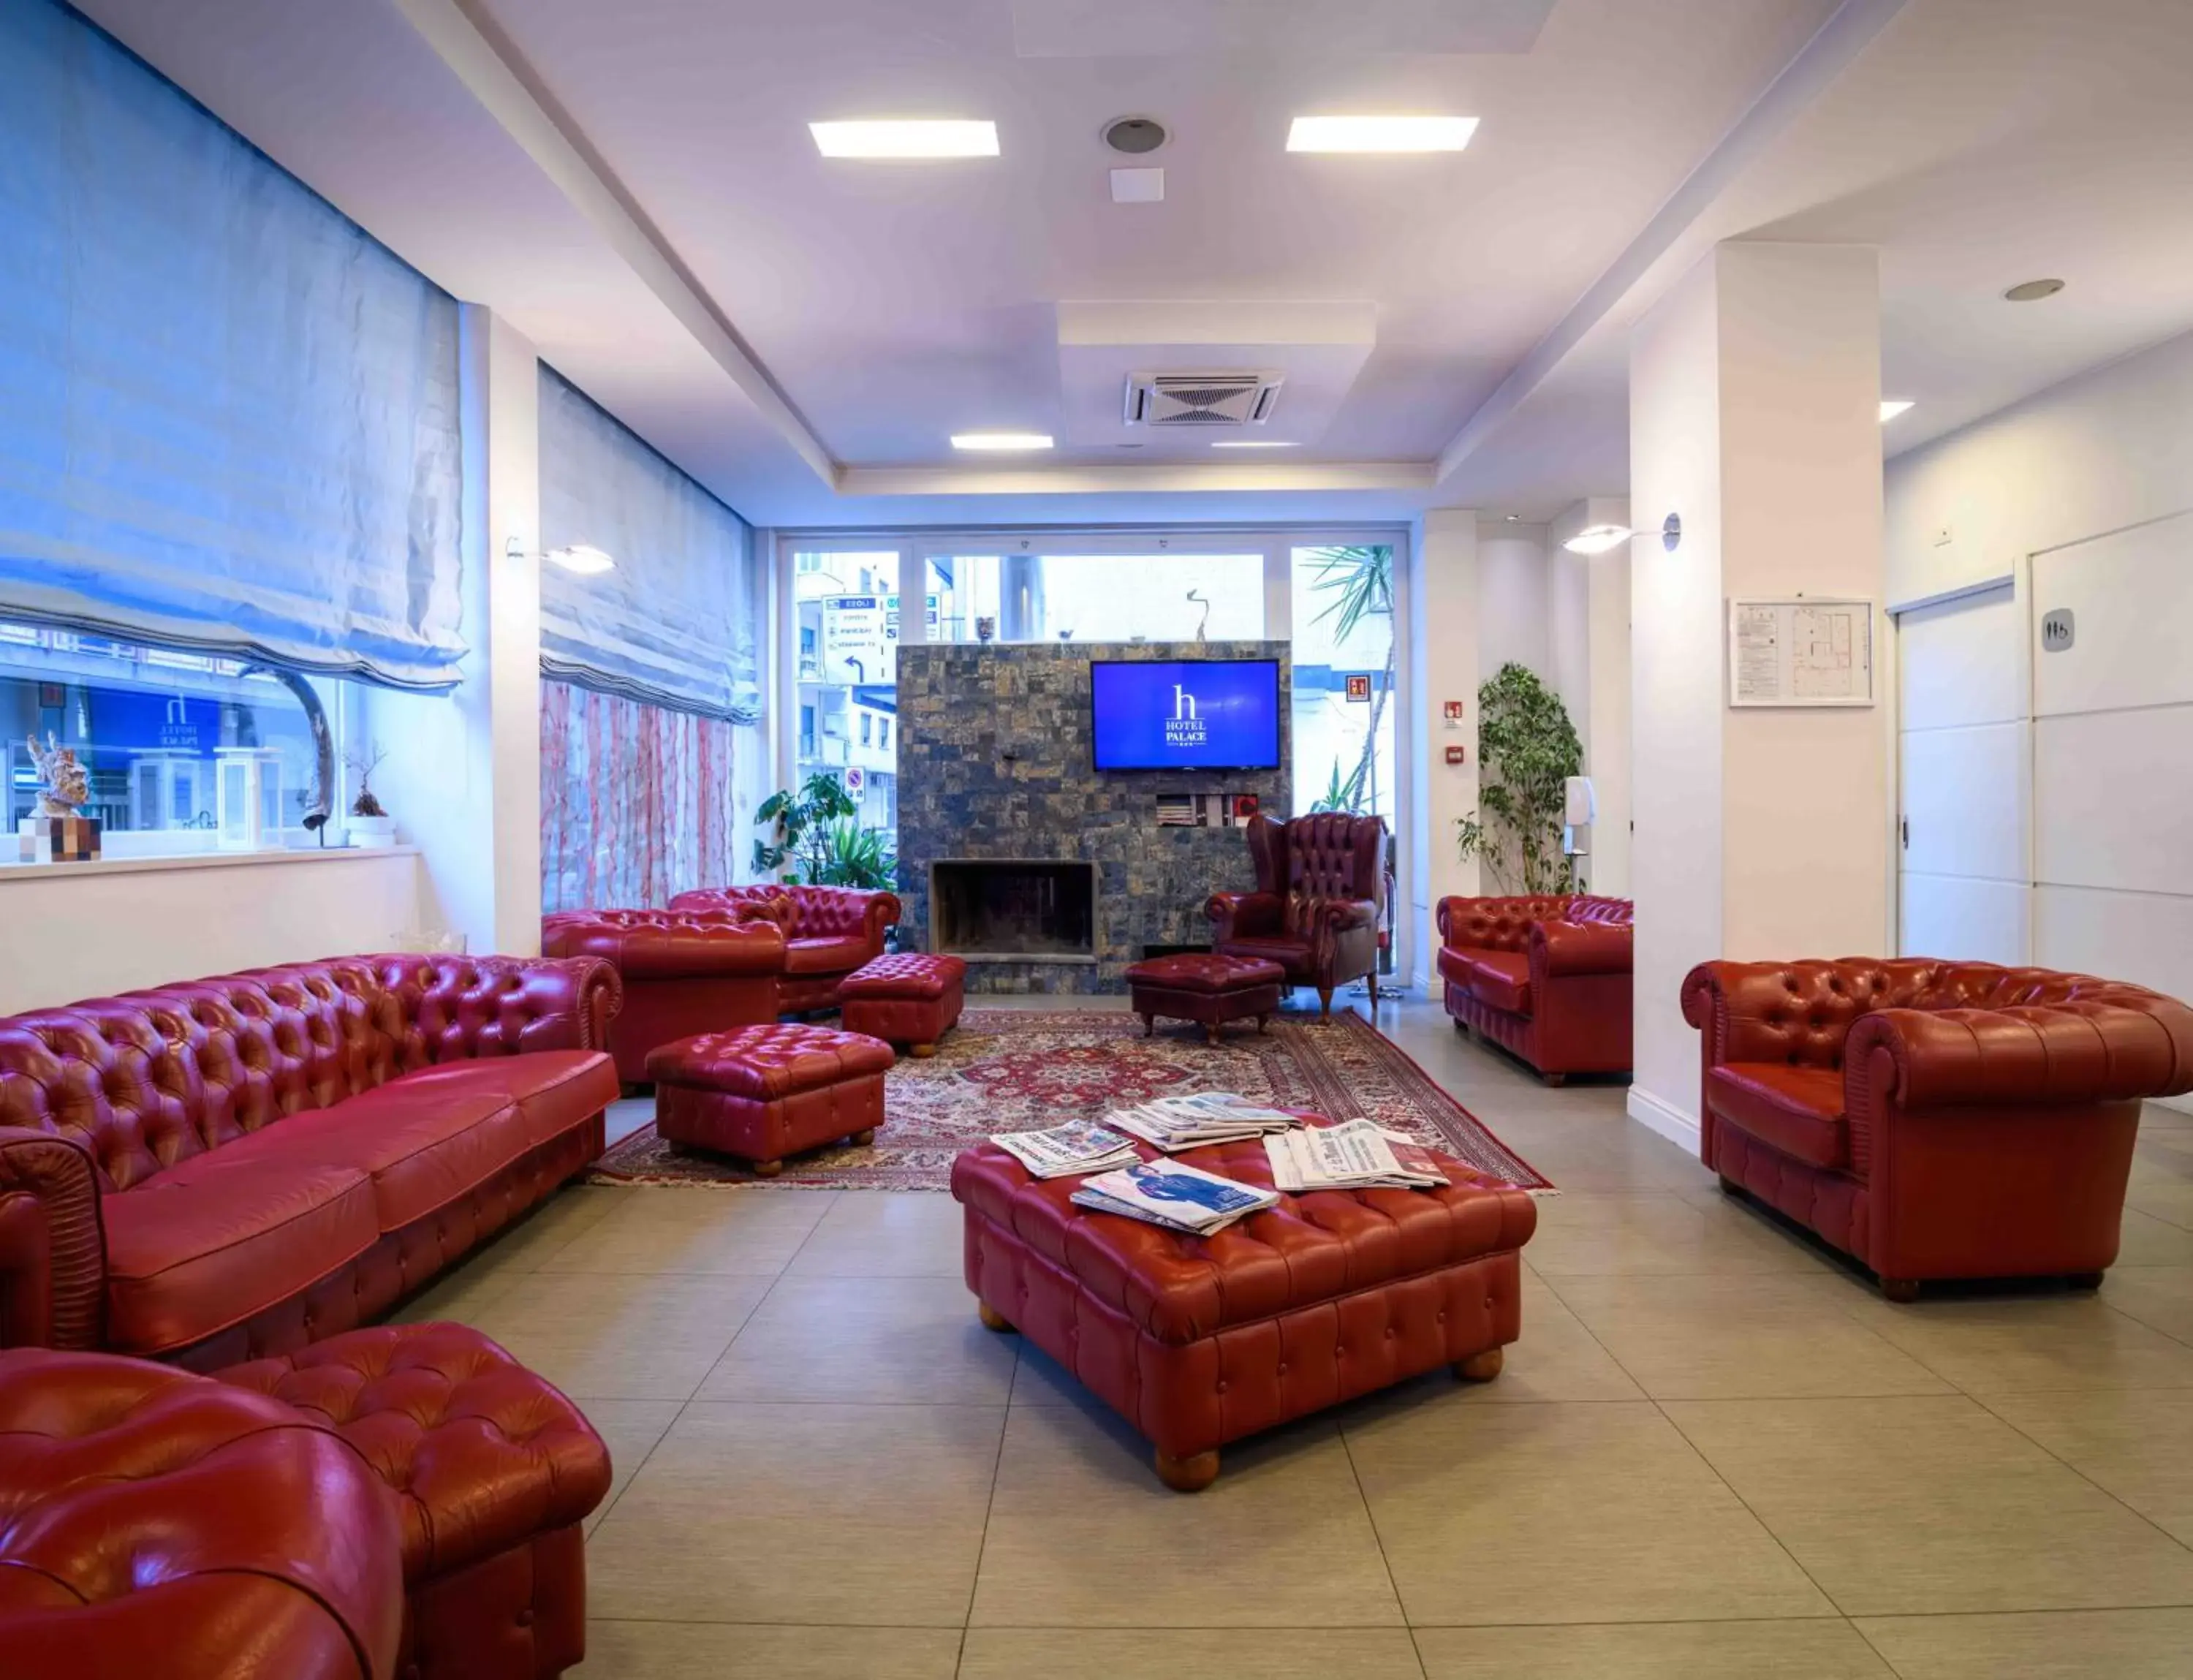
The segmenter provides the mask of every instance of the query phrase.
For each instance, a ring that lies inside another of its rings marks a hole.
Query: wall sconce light
[[[1606,552],[1642,532],[1635,528],[1609,523],[1589,526],[1562,543],[1565,550],[1590,556]],[[1679,548],[1681,535],[1681,522],[1678,513],[1669,513],[1660,530],[1664,549],[1671,553]]]
[[[569,545],[543,552],[536,558],[579,576],[598,576],[613,570],[617,564],[614,557],[605,551],[592,545]],[[512,536],[506,545],[506,557],[513,559],[527,559],[530,553],[520,539]]]

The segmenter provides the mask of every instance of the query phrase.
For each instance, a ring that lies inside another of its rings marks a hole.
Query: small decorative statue
[[[1206,634],[1211,605],[1211,600],[1198,589],[1190,589],[1187,593],[1187,599],[1191,603],[1201,604],[1202,614],[1197,627],[1195,639],[1199,645],[1207,640]]]
[[[375,743],[366,748],[355,748],[346,754],[346,762],[358,776],[358,792],[352,805],[351,813],[353,817],[366,818],[385,818],[388,814],[369,787],[369,776],[386,758],[386,752]]]
[[[78,759],[73,748],[60,746],[52,732],[49,731],[46,747],[42,749],[33,737],[26,744],[43,780],[37,813],[40,818],[78,817],[89,797],[89,771]]]

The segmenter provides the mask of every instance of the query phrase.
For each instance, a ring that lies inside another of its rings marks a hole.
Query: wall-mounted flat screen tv
[[[1091,663],[1095,768],[1099,771],[1276,770],[1280,761],[1280,682],[1277,660],[1139,662],[1097,660]]]

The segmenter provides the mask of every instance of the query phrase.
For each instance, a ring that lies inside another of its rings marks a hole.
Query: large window
[[[937,640],[1078,641],[1087,643],[1262,639],[1267,634],[1264,554],[1021,553],[935,556],[928,563],[929,588],[937,605]]]
[[[314,844],[301,824],[317,789],[318,755],[312,725],[297,695],[271,671],[231,659],[119,642],[67,631],[0,620],[0,744],[5,750],[7,830],[35,811],[40,779],[30,749],[32,742],[71,747],[89,770],[91,797],[85,811],[102,824],[102,852],[108,857],[180,855],[217,848],[217,768],[222,760],[255,760],[263,794],[278,813],[278,844]],[[332,731],[340,711],[334,679],[312,679]],[[343,807],[339,787],[331,790],[337,808],[328,843],[341,844]]]
[[[1295,801],[1300,809],[1344,809],[1383,816],[1394,831],[1399,790],[1395,748],[1397,654],[1393,544],[1296,546],[1289,550],[1293,670],[1292,712]]]
[[[890,721],[896,715],[896,650],[900,634],[900,553],[895,550],[801,550],[793,556],[793,591],[799,631],[798,704],[799,722],[797,772],[801,783],[817,771],[833,775],[855,802],[857,827],[894,838],[897,815],[896,758]]]

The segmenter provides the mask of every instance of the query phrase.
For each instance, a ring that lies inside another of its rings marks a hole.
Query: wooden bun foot
[[[914,1044],[909,1046],[908,1053],[913,1058],[918,1059],[925,1059],[932,1058],[937,1053],[937,1045],[933,1042]]]
[[[2090,1292],[2099,1288],[2104,1282],[2105,1274],[2099,1270],[2068,1274],[2064,1280],[2067,1286],[2076,1291]]]
[[[1920,1283],[1916,1279],[1882,1277],[1878,1281],[1882,1295],[1892,1303],[1910,1304],[1919,1299]]]
[[[752,1169],[756,1175],[764,1178],[773,1178],[781,1174],[784,1169],[782,1159],[753,1162]]]
[[[1212,1450],[1179,1458],[1172,1457],[1160,1449],[1154,1454],[1154,1468],[1159,1478],[1166,1487],[1181,1493],[1196,1493],[1208,1487],[1217,1478],[1220,1465],[1219,1452]]]
[[[1015,1333],[1016,1327],[986,1301],[978,1300],[978,1318],[983,1327],[997,1333]]]
[[[1205,1029],[1207,1043],[1213,1046],[1217,1045],[1221,1040],[1220,1028],[1215,1024],[1206,1024]]]
[[[1472,1382],[1488,1382],[1497,1378],[1502,1372],[1504,1362],[1503,1348],[1495,1347],[1455,1363],[1453,1369],[1457,1378]]]
[[[869,1127],[850,1135],[849,1141],[853,1146],[865,1146],[873,1144],[876,1134],[876,1128]]]

